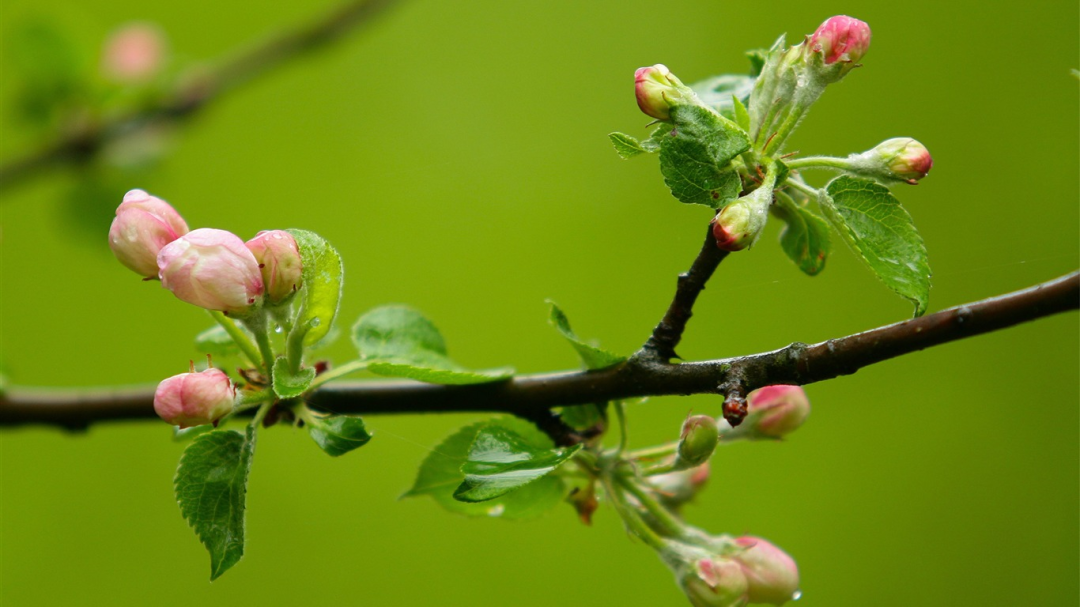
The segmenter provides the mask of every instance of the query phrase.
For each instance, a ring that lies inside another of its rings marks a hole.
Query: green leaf
[[[746,134],[734,123],[705,108],[694,105],[683,105],[672,108],[672,118],[675,128],[661,140],[660,167],[666,184],[676,198],[685,203],[701,204],[717,210],[737,198],[742,188],[741,179],[730,165],[732,159],[750,148],[750,143]]]
[[[343,415],[325,415],[313,414],[308,419],[308,426],[309,434],[319,447],[331,456],[339,456],[362,446],[370,440],[372,435],[367,431],[362,418]]]
[[[545,476],[513,492],[482,503],[469,503],[456,500],[453,495],[464,479],[461,469],[467,458],[475,438],[481,429],[494,424],[513,432],[531,446],[538,449],[552,449],[554,445],[549,437],[528,422],[515,417],[506,417],[475,423],[461,428],[432,449],[422,464],[413,487],[401,497],[431,496],[437,503],[448,511],[469,516],[487,516],[508,519],[521,519],[534,518],[549,510],[562,501],[565,495],[565,485],[559,474]]]
[[[521,488],[545,476],[569,460],[584,445],[578,444],[568,448],[552,449],[536,448],[516,433],[498,425],[492,424],[481,429],[475,437],[467,458],[460,470],[466,477],[454,493],[454,498],[466,502],[478,502],[491,500]]]
[[[787,255],[802,271],[811,276],[818,274],[824,267],[831,248],[828,223],[809,209],[799,206],[782,196],[777,196],[778,204],[773,207],[776,212],[786,224],[780,238],[782,248]]]
[[[733,98],[737,101],[748,99],[752,91],[756,77],[744,75],[720,75],[692,84],[691,87],[701,101],[729,119],[734,119],[736,107],[732,102]]]
[[[214,430],[214,426],[211,424],[205,424],[203,425],[195,426],[181,429],[177,427],[173,427],[173,442],[185,442],[193,439],[198,436]]]
[[[733,95],[732,99],[734,119],[738,126],[747,132],[749,132],[750,126],[750,117],[747,109],[743,102],[737,97]]]
[[[610,140],[619,156],[624,159],[628,159],[646,152],[641,146],[640,142],[634,137],[618,132],[613,132],[608,135]]]
[[[607,420],[606,413],[607,402],[600,403],[560,407],[558,410],[560,419],[565,423],[574,429],[580,431],[592,428],[598,424],[604,423]]]
[[[468,370],[449,359],[442,335],[430,320],[414,309],[404,306],[384,306],[375,309],[362,316],[353,328],[352,338],[362,360],[369,361],[368,371],[379,375],[408,378],[431,383],[457,385],[493,382],[510,378],[515,371],[510,368],[503,368],[484,370]]]
[[[221,357],[234,356],[240,354],[240,349],[221,325],[215,325],[198,334],[195,339],[195,346],[197,351],[204,354],[208,354]]]
[[[301,327],[307,327],[303,342],[305,346],[313,346],[330,331],[339,306],[343,281],[343,267],[339,254],[328,242],[313,232],[297,229],[287,229],[296,241],[299,249],[303,266],[302,271],[302,303],[297,323]]]
[[[315,370],[309,367],[300,369],[296,374],[290,368],[288,360],[284,357],[280,357],[275,360],[272,372],[274,393],[281,399],[286,399],[298,397],[308,389],[315,377]]]
[[[549,323],[558,330],[576,351],[585,367],[590,370],[606,368],[624,362],[626,358],[586,343],[575,335],[565,314],[553,300],[546,300],[550,307]]]
[[[200,435],[185,449],[174,481],[176,496],[183,515],[211,554],[211,581],[215,580],[240,560],[244,550],[244,519],[246,500],[247,481],[255,445],[255,429],[249,426],[244,434],[230,430],[218,430]]]
[[[826,186],[819,200],[826,217],[852,249],[889,288],[915,304],[915,317],[924,314],[928,304],[931,273],[925,246],[910,216],[886,187],[869,180],[840,175]]]
[[[750,149],[751,143],[747,134],[734,122],[706,108],[695,105],[679,105],[671,108],[671,119],[674,125],[673,138],[699,142],[705,146],[708,157],[701,160],[710,160],[719,170],[727,167],[734,158]]]
[[[654,153],[659,151],[665,138],[671,133],[673,126],[669,123],[665,122],[661,122],[652,132],[648,138],[640,142],[642,149],[647,152]]]

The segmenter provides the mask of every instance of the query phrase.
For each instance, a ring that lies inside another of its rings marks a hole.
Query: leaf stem
[[[627,504],[625,496],[621,488],[616,486],[610,475],[601,475],[601,481],[605,490],[608,494],[614,507],[631,533],[643,541],[652,548],[663,553],[669,549],[669,542],[660,536],[643,520],[638,512]]]
[[[208,311],[212,318],[221,326],[237,345],[251,364],[258,367],[261,358],[259,351],[254,344],[242,330],[238,327],[234,321],[219,311]]]
[[[635,450],[628,453],[626,458],[638,460],[648,460],[659,459],[674,454],[677,448],[677,442],[671,442],[666,444]]]
[[[255,337],[267,374],[272,378],[272,374],[274,362],[274,356],[269,333],[269,326],[266,315],[265,310],[260,310],[255,314],[243,320],[242,321]]]
[[[628,436],[626,415],[624,402],[620,400],[614,402],[614,408],[619,426],[620,436],[618,445],[615,452],[615,457],[619,458],[626,449],[628,444]]]
[[[810,168],[831,169],[836,169],[845,170],[850,168],[850,161],[845,158],[822,156],[807,157],[790,160],[785,162],[786,166],[790,169],[795,170]]]
[[[619,484],[635,497],[641,505],[655,520],[657,524],[666,535],[678,537],[686,536],[686,525],[680,521],[658,502],[650,494],[628,475],[620,474],[617,477]]]
[[[767,143],[762,153],[765,156],[771,156],[775,151],[779,150],[795,128],[806,112],[805,108],[796,104],[780,127]]]
[[[314,389],[327,382],[352,373],[366,369],[370,362],[363,360],[354,360],[337,367],[333,368],[316,377],[310,385],[308,389]]]

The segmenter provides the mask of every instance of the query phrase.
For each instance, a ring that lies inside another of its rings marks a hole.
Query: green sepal
[[[618,132],[614,132],[607,135],[614,147],[617,154],[624,159],[628,159],[646,152],[637,139],[629,135]]]
[[[506,380],[514,374],[513,368],[501,368],[485,370],[471,370],[458,365],[449,358],[443,337],[433,323],[419,312],[409,307],[392,305],[376,308],[363,315],[353,327],[352,338],[362,360],[368,361],[368,371],[379,375],[408,378],[429,383],[457,385],[484,383]]]
[[[307,418],[308,424],[307,428],[311,437],[320,448],[331,456],[339,456],[365,445],[372,437],[361,418],[347,415],[324,415],[313,413]]]
[[[185,450],[180,462],[174,482],[176,497],[183,515],[211,555],[211,581],[215,580],[240,560],[244,552],[244,520],[246,501],[247,482],[255,445],[255,429],[249,425],[244,434],[231,430],[217,430],[199,435]]]
[[[550,305],[549,322],[572,346],[587,369],[592,370],[610,367],[625,361],[626,357],[620,356],[582,341],[573,331],[566,315],[555,302],[549,299],[545,301]]]
[[[780,236],[781,246],[787,256],[805,273],[814,277],[824,269],[827,258],[831,251],[830,227],[826,220],[817,215],[807,208],[796,205],[784,196],[777,196],[777,203],[772,207],[774,211],[786,224]]]
[[[496,424],[491,424],[481,429],[475,437],[466,460],[460,468],[465,477],[453,495],[456,500],[467,502],[479,502],[491,500],[519,489],[547,475],[570,459],[584,445],[578,444],[567,448],[549,449],[535,447],[513,431]]]
[[[288,399],[300,396],[308,389],[315,377],[315,371],[312,367],[302,368],[296,373],[292,372],[288,360],[284,357],[278,357],[274,362],[272,375],[274,392],[280,399]]]
[[[321,340],[331,329],[339,306],[343,282],[343,268],[340,256],[328,242],[313,232],[297,229],[285,230],[294,237],[298,246],[302,263],[302,295],[300,311],[295,325],[306,330],[303,340],[304,346],[312,346]]]
[[[873,181],[842,175],[834,179],[820,192],[819,201],[826,218],[850,247],[868,266],[885,285],[914,304],[916,317],[925,313],[928,305],[931,273],[926,248],[909,214],[887,188]]]
[[[462,502],[454,498],[454,493],[464,480],[461,468],[466,461],[475,438],[482,428],[495,424],[515,433],[531,446],[538,449],[553,449],[554,445],[550,438],[527,421],[514,417],[504,417],[479,422],[460,428],[432,449],[421,465],[414,486],[401,497],[430,496],[441,506],[448,511],[469,516],[496,517],[507,519],[523,519],[534,518],[546,512],[561,502],[565,496],[565,485],[560,475],[547,475],[512,492],[481,503]]]

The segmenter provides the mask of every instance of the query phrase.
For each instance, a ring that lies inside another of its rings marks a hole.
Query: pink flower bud
[[[683,575],[680,583],[690,602],[695,607],[739,607],[747,604],[748,580],[741,566],[732,560],[720,558],[701,558],[694,563],[692,570]]]
[[[642,112],[651,117],[661,120],[668,120],[670,116],[670,109],[672,105],[679,103],[690,90],[665,66],[661,64],[639,68],[635,73],[635,92],[638,105]]]
[[[719,441],[718,425],[715,419],[707,415],[697,415],[689,417],[684,421],[681,432],[676,454],[675,469],[682,470],[698,466],[708,461],[716,447]]]
[[[765,540],[750,536],[736,538],[735,543],[746,549],[731,556],[740,566],[748,584],[748,597],[750,602],[780,605],[797,598],[799,582],[798,568],[793,559],[782,550]]]
[[[714,219],[712,224],[714,237],[719,248],[726,251],[737,251],[750,247],[756,242],[763,230],[768,218],[768,208],[772,202],[773,192],[770,181],[748,194],[725,206]]]
[[[182,373],[163,380],[159,385],[154,395],[154,407],[157,414],[169,423],[183,428],[213,423],[232,411],[236,398],[236,390],[226,374],[218,369],[211,368],[198,373]]]
[[[160,71],[165,53],[165,41],[161,30],[154,25],[145,23],[134,23],[125,26],[111,34],[106,41],[102,61],[103,72],[114,81],[127,83],[144,81],[149,79]]]
[[[870,28],[865,22],[846,16],[833,16],[820,25],[811,37],[809,46],[812,51],[822,53],[826,66],[840,61],[853,64],[858,62],[866,53],[870,44],[871,36]]]
[[[260,231],[257,236],[246,243],[260,267],[263,280],[270,303],[277,304],[289,298],[301,285],[302,262],[297,244],[293,236],[284,230]]]
[[[116,210],[116,216],[109,231],[109,245],[117,259],[126,267],[147,278],[156,278],[158,274],[157,257],[162,248],[188,232],[188,227],[183,218],[168,203],[141,190],[135,189],[126,193],[122,202]]]
[[[655,488],[662,503],[671,510],[676,511],[696,496],[708,481],[710,474],[710,469],[708,461],[697,467],[648,477],[651,485]]]
[[[748,419],[758,434],[773,438],[780,438],[794,431],[804,423],[810,412],[810,403],[802,387],[791,385],[771,385],[751,392],[748,396]]]
[[[881,143],[872,150],[885,165],[893,178],[901,180],[913,185],[926,176],[932,167],[932,158],[927,148],[915,139],[909,138],[893,138]]]
[[[252,310],[263,293],[263,281],[258,262],[242,240],[232,233],[217,229],[203,228],[192,231],[161,249],[156,262],[163,287],[169,289],[179,299],[200,307],[242,317]]]

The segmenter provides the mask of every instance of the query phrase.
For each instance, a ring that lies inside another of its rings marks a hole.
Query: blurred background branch
[[[396,2],[396,0],[356,0],[342,5],[306,25],[289,30],[221,59],[215,67],[181,78],[153,103],[100,121],[87,120],[68,125],[50,141],[31,151],[0,163],[0,191],[4,191],[54,165],[67,162],[87,162],[107,144],[117,138],[130,136],[133,132],[164,123],[172,123],[191,117],[213,100],[234,88],[325,45],[332,43],[371,21]]]

